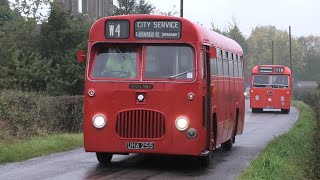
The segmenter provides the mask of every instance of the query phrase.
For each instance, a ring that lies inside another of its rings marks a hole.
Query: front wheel
[[[281,109],[281,112],[284,114],[288,114],[290,111],[290,109]]]
[[[103,164],[107,164],[111,161],[113,154],[109,153],[100,152],[96,152],[96,156],[99,162],[99,163]]]
[[[212,158],[213,153],[212,155],[212,151],[211,151],[205,156],[198,157],[200,158],[200,162],[202,167],[206,167],[209,166]]]

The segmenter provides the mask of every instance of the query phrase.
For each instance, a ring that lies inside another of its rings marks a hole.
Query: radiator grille
[[[155,138],[161,138],[165,133],[165,118],[163,114],[159,112],[150,110],[131,110],[127,111],[124,111],[117,114],[116,127],[116,132],[119,137],[126,138],[146,138],[150,139]]]

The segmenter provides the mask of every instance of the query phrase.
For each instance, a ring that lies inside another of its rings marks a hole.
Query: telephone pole
[[[183,17],[183,0],[180,0],[180,17]]]
[[[274,65],[274,41],[272,39],[272,65]]]
[[[291,39],[291,26],[289,26],[289,54],[290,66],[291,74],[293,74],[292,63],[292,54]]]

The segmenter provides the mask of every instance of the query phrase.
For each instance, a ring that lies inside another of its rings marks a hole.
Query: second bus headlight
[[[181,116],[177,118],[175,122],[175,125],[178,130],[183,131],[187,129],[189,125],[189,121],[187,117],[183,116]]]
[[[94,116],[93,119],[93,125],[97,128],[103,128],[106,124],[106,119],[104,115],[98,114]]]

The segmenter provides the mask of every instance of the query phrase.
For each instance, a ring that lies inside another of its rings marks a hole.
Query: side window
[[[221,57],[219,58],[218,58],[217,62],[217,66],[218,74],[219,76],[223,76],[223,67],[222,62],[223,62]]]
[[[238,72],[239,74],[238,69],[238,62],[237,61],[233,61],[234,63],[234,75],[235,77],[239,77],[239,75]]]
[[[201,69],[201,75],[202,79],[204,79],[204,75],[205,61],[205,57],[204,52],[202,49],[200,54],[201,58],[200,56],[202,64]]]
[[[227,59],[227,52],[223,50],[222,51],[222,57],[225,59]]]
[[[230,62],[226,59],[223,59],[223,64],[224,72],[224,76],[229,76],[229,70],[228,72],[229,67],[228,69],[229,63]]]
[[[239,62],[238,61],[239,69],[239,77],[243,77],[243,64],[241,60],[241,58]]]
[[[219,74],[217,72],[217,62],[215,58],[211,58],[213,59],[210,59],[211,65],[211,76]]]
[[[218,48],[216,49],[217,53],[217,57],[222,57],[222,54],[220,49]]]
[[[229,52],[228,55],[228,60],[232,60],[232,53]]]
[[[231,60],[229,60],[229,75],[230,77],[234,77],[233,68],[234,64],[233,66],[233,61]]]
[[[233,77],[233,61],[232,60],[233,54],[229,52],[228,54],[229,68],[229,76],[232,77]]]

